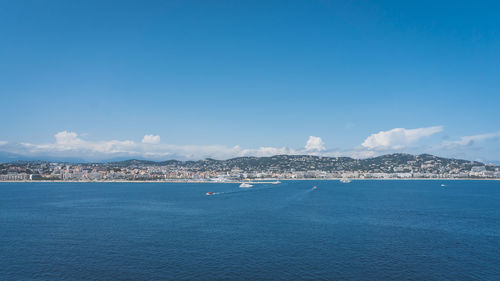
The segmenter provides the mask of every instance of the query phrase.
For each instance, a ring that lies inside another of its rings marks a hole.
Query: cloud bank
[[[108,141],[101,141],[95,142],[83,140],[74,132],[63,131],[56,134],[55,137],[56,143],[42,144],[21,143],[21,145],[27,148],[31,153],[50,152],[74,152],[98,154],[110,154],[128,151],[135,146],[134,142],[129,140],[121,141],[114,140]]]
[[[283,154],[293,155],[302,154],[335,157],[346,156],[356,158],[366,158],[394,152],[421,153],[429,153],[444,156],[477,159],[477,155],[472,155],[481,149],[479,143],[500,138],[500,131],[486,134],[464,136],[454,141],[441,141],[434,145],[423,146],[421,141],[444,130],[442,126],[435,126],[411,129],[396,128],[371,134],[358,145],[348,149],[328,149],[320,136],[309,136],[303,147],[296,148],[263,146],[255,148],[245,148],[238,145],[231,146],[223,145],[181,145],[162,143],[159,135],[147,134],[137,140],[112,140],[96,141],[88,140],[75,132],[67,131],[58,132],[54,136],[54,142],[44,143],[15,143],[0,141],[0,151],[41,159],[48,157],[52,159],[65,158],[74,158],[92,161],[119,158],[137,158],[157,160],[175,159],[184,160],[195,160],[207,158],[226,159],[235,157],[252,156],[262,157]],[[487,155],[488,151],[483,149],[483,154]]]
[[[32,143],[21,143],[15,152],[25,155],[44,155],[74,157],[82,157],[88,159],[97,159],[115,157],[136,157],[156,159],[174,158],[181,159],[197,159],[210,158],[223,159],[242,156],[270,156],[278,154],[296,154],[305,150],[296,150],[285,147],[277,148],[273,147],[243,148],[237,145],[233,146],[215,145],[182,145],[164,144],[160,143],[160,135],[146,134],[139,143],[129,140],[90,141],[83,139],[75,132],[62,131],[55,134],[55,143],[36,144]],[[322,141],[319,137],[316,141],[316,148],[321,148]]]
[[[499,138],[500,136],[500,130],[499,132],[489,133],[462,137],[458,140],[454,141],[444,141],[442,147],[446,149],[454,149],[473,145],[476,143],[484,141],[491,139]]]
[[[371,135],[367,138],[364,141],[361,145],[362,147],[373,150],[397,150],[406,148],[411,145],[415,143],[423,138],[428,137],[439,132],[443,131],[443,126],[434,126],[432,127],[428,127],[412,129],[399,128],[395,128],[387,131],[381,131],[377,133]]]

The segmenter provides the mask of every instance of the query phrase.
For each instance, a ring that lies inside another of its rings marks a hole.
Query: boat
[[[340,179],[340,182],[345,183],[350,183],[351,181],[352,180],[347,178],[344,178]]]
[[[446,185],[445,184],[441,184],[441,187],[445,187]]]
[[[248,183],[243,183],[238,187],[243,188],[249,188],[254,186]]]
[[[313,186],[313,189],[317,189],[317,186]]]
[[[282,183],[279,181],[275,181],[271,183],[274,185],[276,185]]]
[[[207,196],[214,195],[214,192],[206,192],[206,194]]]

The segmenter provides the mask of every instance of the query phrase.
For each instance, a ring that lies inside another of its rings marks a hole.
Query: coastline
[[[18,180],[0,181],[0,183],[158,183],[193,183],[216,184],[240,184],[244,182],[255,184],[269,184],[276,181],[339,181],[343,178],[321,178],[299,179],[286,179],[274,178],[272,179],[263,179],[251,181],[225,181],[221,182],[213,181],[189,180],[188,179],[170,180],[155,181],[153,180],[139,180],[135,181],[127,180],[109,180],[87,181],[65,180]],[[353,178],[348,178],[353,181],[386,181],[390,180],[403,181],[423,180],[430,181],[500,181],[500,178],[371,178],[367,179]]]

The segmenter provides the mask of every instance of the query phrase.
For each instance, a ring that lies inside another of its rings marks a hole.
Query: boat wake
[[[238,190],[231,191],[217,192],[206,192],[207,197],[208,196],[221,195],[227,195],[240,193],[253,192],[263,191],[275,188],[277,188],[273,186],[265,185],[260,187],[246,188],[241,188]]]
[[[301,190],[301,191],[294,194],[293,195],[286,198],[286,201],[290,203],[303,200],[309,196],[309,194],[315,190],[315,188],[309,188],[311,189]]]

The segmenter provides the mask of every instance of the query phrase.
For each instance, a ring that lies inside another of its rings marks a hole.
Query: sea
[[[406,180],[354,180],[350,183],[335,181],[285,181],[277,185],[262,183],[247,189],[228,183],[0,183],[0,280],[500,280],[500,181]],[[208,197],[205,192],[215,192]]]

